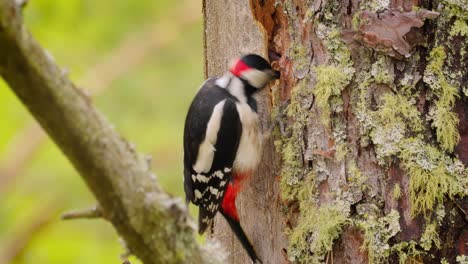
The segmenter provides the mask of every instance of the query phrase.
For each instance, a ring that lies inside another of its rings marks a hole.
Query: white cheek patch
[[[217,137],[221,122],[225,100],[223,100],[214,107],[213,112],[207,125],[207,129],[206,131],[205,138],[199,148],[196,161],[192,168],[198,173],[207,173],[211,168],[214,157],[214,154],[216,150],[214,146],[216,145]]]
[[[246,70],[241,73],[241,77],[246,80],[253,86],[257,88],[263,88],[271,78],[271,75],[262,71],[256,70],[258,69],[251,69],[253,68]]]

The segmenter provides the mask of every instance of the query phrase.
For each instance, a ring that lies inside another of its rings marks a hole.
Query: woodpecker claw
[[[274,129],[278,126],[280,132],[283,137],[289,137],[290,135],[291,134],[286,131],[286,126],[284,122],[283,121],[284,115],[282,114],[278,114],[273,120],[271,124],[267,129],[267,130],[264,134],[264,138],[269,139]]]

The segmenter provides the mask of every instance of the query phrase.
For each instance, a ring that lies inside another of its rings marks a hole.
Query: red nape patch
[[[234,66],[230,69],[230,72],[234,75],[238,77],[240,77],[242,72],[251,68],[242,61],[243,60],[238,60]]]
[[[227,187],[225,195],[222,202],[222,206],[223,212],[232,218],[237,221],[239,221],[239,218],[236,207],[235,202],[237,194],[240,190],[240,186],[237,181],[232,181],[234,182],[229,183]]]

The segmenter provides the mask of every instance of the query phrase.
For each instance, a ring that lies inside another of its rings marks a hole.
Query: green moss
[[[398,243],[392,246],[391,250],[391,253],[396,253],[399,259],[399,264],[416,263],[421,263],[421,261],[418,261],[421,255],[424,255],[424,252],[418,249],[418,244],[414,241],[410,240],[412,241],[406,241]]]
[[[373,81],[373,79],[369,72],[364,70],[357,73],[356,76],[357,89],[352,90],[352,98],[353,102],[356,106],[356,116],[359,123],[359,128],[361,145],[364,147],[368,146],[369,142],[369,134],[372,129],[375,125],[374,117],[369,109],[370,102],[370,98],[368,90],[370,85]]]
[[[280,183],[281,191],[281,195],[282,199],[289,200],[294,200],[296,195],[294,186],[298,184],[301,176],[301,171],[300,154],[297,147],[296,143],[289,139],[283,146],[283,150],[281,152],[283,159],[283,164],[281,172],[281,179]]]
[[[456,17],[461,19],[468,20],[468,5],[465,0],[444,0],[443,2],[445,5],[444,10],[445,16],[446,14],[449,18],[453,17]]]
[[[353,160],[349,162],[348,171],[348,182],[351,186],[352,187],[357,187],[358,191],[362,191],[365,186],[365,182],[367,181],[367,177],[363,175],[361,171],[356,164],[354,160]]]
[[[398,200],[401,198],[402,193],[400,185],[397,182],[394,186],[392,194],[393,195],[393,199]]]
[[[373,111],[367,110],[366,114],[371,116],[373,129],[371,127],[370,137],[375,145],[375,149],[379,164],[385,166],[389,164],[389,159],[398,154],[401,150],[401,141],[409,135],[422,131],[424,127],[419,112],[413,102],[409,101],[405,96],[391,93],[386,93],[381,98],[381,103],[378,107],[377,111],[371,112]]]
[[[433,121],[432,125],[436,128],[436,133],[438,142],[440,142],[442,147],[447,150],[452,151],[457,144],[460,139],[458,128],[459,119],[457,114],[453,112],[448,108],[440,105],[440,103],[437,103],[434,108],[432,108],[429,115]]]
[[[460,36],[466,36],[468,33],[468,27],[467,23],[463,20],[459,19],[457,19],[454,23],[450,31],[450,35],[453,36],[459,35]]]
[[[425,229],[421,237],[420,241],[420,245],[424,250],[429,251],[431,248],[433,244],[438,248],[440,248],[440,243],[441,243],[438,235],[437,224],[433,222],[428,224],[427,224]]]
[[[307,50],[305,46],[299,43],[294,42],[292,46],[291,45],[290,54],[291,58],[294,62],[294,67],[298,70],[303,70],[309,67],[309,64],[310,60],[308,60],[308,54]]]
[[[352,22],[352,26],[353,30],[358,30],[361,25],[362,24],[366,21],[362,21],[361,16],[361,12],[357,12],[353,15]]]
[[[348,153],[348,147],[347,143],[343,141],[339,141],[335,146],[335,155],[334,155],[337,161],[341,161],[345,158]]]
[[[348,180],[350,182],[361,182],[361,180],[363,177],[362,173],[356,164],[354,160],[349,164],[348,169],[348,175],[349,173]]]
[[[431,109],[429,117],[433,121],[432,125],[436,130],[437,139],[443,149],[452,152],[460,137],[458,130],[458,126],[459,120],[456,114],[450,112],[453,107],[456,99],[459,96],[457,87],[450,84],[443,71],[443,66],[447,56],[443,47],[437,46],[430,52],[429,63],[425,71],[423,79],[429,86],[432,92],[437,98],[435,104]]]
[[[295,121],[287,128],[290,136],[282,137],[275,142],[282,156],[283,160],[280,185],[282,198],[291,201],[297,201],[299,204],[300,214],[296,228],[289,231],[288,235],[290,242],[288,252],[289,258],[297,263],[318,263],[323,260],[332,247],[334,240],[338,238],[344,225],[348,223],[349,205],[342,202],[317,207],[316,173],[303,169],[301,148],[303,150],[303,133],[309,119],[310,111],[308,108],[309,103],[304,101],[310,100],[311,93],[308,89],[309,80],[303,79],[294,88],[291,95],[291,102],[285,110],[286,116]],[[320,162],[316,160],[318,168]]]
[[[414,216],[420,213],[426,214],[426,212],[433,209],[436,203],[441,203],[446,195],[452,197],[456,194],[463,194],[463,188],[457,180],[455,176],[447,168],[456,162],[444,155],[436,148],[427,144],[420,138],[410,138],[402,141],[401,147],[402,149],[399,157],[402,162],[402,165],[409,175],[410,181],[409,190],[410,188],[411,211]]]
[[[340,161],[345,157],[348,151],[348,146],[346,140],[346,129],[347,123],[343,120],[343,116],[335,114],[343,112],[343,100],[341,96],[342,91],[350,84],[354,74],[354,70],[349,49],[341,39],[341,28],[333,21],[328,21],[326,18],[325,21],[317,24],[317,35],[321,40],[327,51],[327,65],[320,65],[312,69],[315,79],[315,86],[313,92],[315,96],[315,101],[321,112],[321,122],[328,128],[330,128],[334,141],[335,158]],[[334,6],[338,4],[338,1],[326,2],[325,9],[330,10],[334,12]]]
[[[300,145],[304,128],[308,119],[309,113],[308,109],[304,108],[301,102],[307,95],[307,81],[305,80],[299,82],[293,90],[291,96],[291,101],[285,110],[287,117],[294,120],[294,122],[288,129],[290,136],[288,137],[281,137],[280,140],[275,141],[276,150],[281,153],[282,159],[281,177],[280,184],[282,198],[286,200],[295,200],[297,193],[297,187],[300,180],[303,176],[302,166],[301,149]]]
[[[406,123],[405,127],[410,130],[414,132],[421,132],[424,128],[423,124],[421,120],[420,114],[415,105],[415,102],[412,102],[405,97],[401,95],[397,95],[389,93],[382,96],[383,105],[379,106],[379,110],[375,113],[383,120],[381,121],[387,120],[387,122],[404,122]]]
[[[290,243],[288,251],[290,260],[299,263],[322,263],[325,259],[327,253],[331,251],[333,246],[333,241],[340,236],[344,226],[351,222],[348,218],[349,210],[349,206],[342,204],[327,204],[317,208],[313,203],[309,203],[303,202],[301,206],[301,215],[298,221],[298,225],[291,233],[289,237]]]
[[[340,4],[339,1],[327,1],[322,3],[322,12],[324,15],[324,20],[327,21],[332,21],[337,18],[336,17],[338,13],[335,11],[338,10],[340,8]]]
[[[462,264],[468,264],[468,256],[462,255],[458,256],[456,258],[457,263]]]
[[[373,0],[371,1],[366,1],[365,0],[364,5],[367,5],[368,10],[370,10],[374,12],[382,12],[382,11],[387,9],[390,4],[390,0]]]
[[[325,65],[321,65],[314,68],[316,75],[316,84],[314,88],[313,93],[315,96],[315,101],[322,111],[322,120],[325,125],[329,125],[330,119],[330,104],[329,100],[331,96],[337,96],[341,95],[342,90],[349,84],[350,80],[350,76],[344,73],[341,68],[332,66]]]
[[[394,80],[393,74],[388,70],[392,68],[391,59],[385,56],[380,56],[377,61],[373,64],[372,65],[371,70],[371,74],[374,78],[375,83],[382,83],[392,85]]]
[[[387,215],[382,217],[378,217],[374,215],[365,215],[363,219],[355,221],[356,226],[364,232],[364,241],[363,246],[368,250],[369,263],[382,263],[389,257],[391,250],[388,241],[400,231],[399,218],[400,217],[398,211],[393,210]]]

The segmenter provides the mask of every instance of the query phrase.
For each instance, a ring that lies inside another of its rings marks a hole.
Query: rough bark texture
[[[428,1],[377,1],[289,0],[213,1],[206,0],[204,4],[205,16],[206,72],[208,76],[219,75],[227,66],[228,61],[241,53],[252,52],[268,55],[274,66],[281,70],[281,81],[263,101],[264,117],[280,115],[287,126],[286,135],[277,134],[274,141],[278,156],[271,147],[265,150],[266,160],[281,158],[279,193],[274,178],[279,174],[274,162],[260,168],[261,174],[254,177],[254,181],[237,204],[242,208],[241,221],[265,263],[283,263],[282,249],[287,248],[287,260],[293,263],[432,263],[466,261],[467,225],[467,133],[468,85],[467,68],[468,6],[465,1],[454,0]],[[213,232],[232,252],[231,263],[245,263],[245,255],[220,219]],[[267,197],[261,207],[256,204]],[[285,247],[284,233],[289,239]],[[266,195],[262,188],[269,190]]]
[[[186,208],[180,199],[173,198],[164,192],[157,183],[156,178],[151,172],[146,158],[136,153],[131,145],[119,136],[101,114],[93,108],[89,99],[70,81],[62,70],[54,63],[53,58],[40,47],[27,30],[22,22],[21,9],[15,4],[22,1],[0,0],[0,74],[45,130],[69,159],[82,176],[100,204],[104,218],[111,222],[127,244],[128,248],[145,263],[208,263],[207,259],[215,261],[216,255],[205,256],[195,240],[192,224],[187,217]]]

